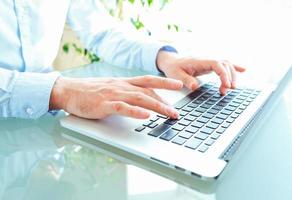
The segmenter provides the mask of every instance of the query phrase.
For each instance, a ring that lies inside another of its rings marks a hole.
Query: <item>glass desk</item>
[[[236,153],[231,163],[215,183],[201,183],[200,181],[192,180],[170,170],[159,167],[154,164],[134,157],[116,149],[111,149],[107,146],[60,127],[59,119],[65,116],[65,112],[59,112],[55,117],[49,114],[37,120],[0,119],[0,200],[7,200],[51,200],[116,199],[120,200],[169,199],[217,199],[221,200],[234,199],[292,199],[291,183],[292,179],[292,78],[291,71],[280,86],[275,96],[269,100],[262,113],[251,127],[248,135]],[[62,73],[67,76],[83,77],[88,76],[127,76],[144,74],[138,71],[132,71],[111,67],[105,67],[101,64],[94,64]]]

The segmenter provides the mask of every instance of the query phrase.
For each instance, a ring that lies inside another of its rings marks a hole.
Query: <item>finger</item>
[[[180,71],[178,71],[176,75],[175,75],[177,79],[181,80],[186,87],[191,90],[193,90],[197,89],[200,83],[199,83],[198,79],[190,75],[186,72],[182,70]]]
[[[139,91],[149,96],[150,96],[155,99],[165,104],[169,105],[170,104],[163,99],[157,94],[155,93],[153,89],[148,88],[144,88],[136,86],[132,86],[132,90],[129,91]]]
[[[246,68],[236,65],[233,65],[236,71],[241,72],[247,71],[246,70]]]
[[[227,90],[229,90],[221,84],[220,88],[219,89],[221,95],[226,95],[227,94]]]
[[[142,108],[135,106],[130,105],[124,102],[118,101],[111,101],[113,102],[109,102],[106,104],[105,105],[107,112],[108,115],[112,115],[113,114],[140,119],[145,119],[150,117],[150,113],[146,110]]]
[[[222,63],[225,68],[226,72],[227,72],[227,76],[230,84],[231,86],[232,78],[231,71],[229,62],[224,62]]]
[[[148,109],[169,117],[173,118],[177,118],[178,116],[178,112],[173,108],[147,95],[140,92],[132,92],[126,91],[128,92],[121,92],[118,96],[119,101],[122,101],[132,105],[137,106]]]
[[[145,76],[141,76],[128,79],[126,80],[131,84],[141,87],[154,88],[166,89],[173,90],[178,90],[182,88],[183,87],[183,83],[182,85],[181,81],[169,78],[158,77],[156,76],[147,75]]]
[[[213,70],[220,78],[222,86],[222,87],[229,88],[231,87],[230,82],[228,77],[228,73],[222,63],[215,61],[211,62],[210,64]]]
[[[236,82],[237,76],[236,78],[237,74],[236,76],[236,71],[233,65],[229,65],[230,70],[231,74],[231,88],[234,89],[236,88]]]

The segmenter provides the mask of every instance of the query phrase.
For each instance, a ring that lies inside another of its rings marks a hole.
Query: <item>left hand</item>
[[[198,59],[190,57],[179,57],[179,54],[163,51],[159,51],[157,58],[157,66],[167,77],[176,79],[182,81],[187,88],[191,90],[195,90],[199,86],[199,82],[196,77],[200,75],[207,74],[213,71],[219,76],[221,81],[220,92],[221,94],[225,95],[228,89],[232,87],[232,89],[236,87],[236,76],[237,72],[244,72],[245,68],[233,64],[228,61],[222,60],[223,61],[203,59]]]

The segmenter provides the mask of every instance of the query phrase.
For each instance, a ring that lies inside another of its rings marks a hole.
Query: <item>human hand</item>
[[[177,118],[179,113],[158,96],[153,90],[155,88],[174,90],[178,90],[183,87],[183,83],[174,79],[157,77],[147,75],[149,76],[144,76],[129,78],[70,78],[60,77],[56,82],[51,93],[50,104],[50,109],[62,109],[70,113],[84,118],[97,119],[105,118],[110,115],[121,115],[141,119],[147,119],[150,115],[148,110],[152,110],[156,112],[172,118]]]
[[[185,86],[191,90],[195,90],[199,86],[199,82],[196,77],[197,76],[209,73],[214,71],[220,78],[221,82],[220,91],[221,94],[225,95],[228,88],[232,88],[232,89],[236,87],[236,76],[237,72],[244,72],[245,68],[233,64],[228,61],[222,61],[203,59],[198,59],[190,57],[179,57],[179,54],[163,51],[159,51],[157,58],[157,66],[167,77],[172,78],[179,80],[183,82]]]

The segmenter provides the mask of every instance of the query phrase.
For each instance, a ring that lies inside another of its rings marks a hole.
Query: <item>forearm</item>
[[[136,30],[130,30],[131,28],[121,24],[111,17],[107,13],[97,1],[89,0],[73,1],[68,13],[68,23],[72,29],[76,32],[83,43],[88,49],[99,56],[107,62],[117,66],[130,68],[134,67],[146,71],[156,71],[156,57],[159,50],[164,44],[155,41],[151,41],[151,38],[146,36],[140,36]]]

